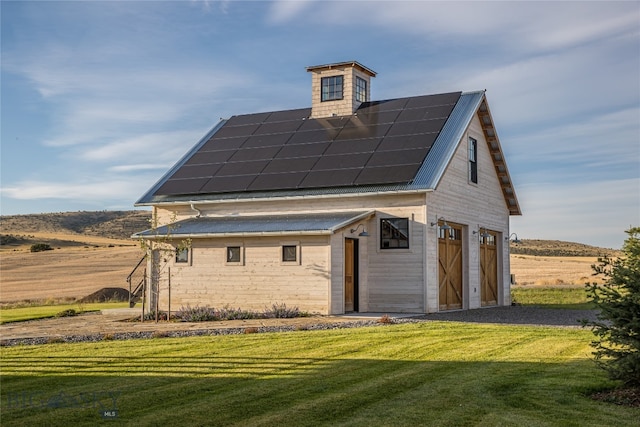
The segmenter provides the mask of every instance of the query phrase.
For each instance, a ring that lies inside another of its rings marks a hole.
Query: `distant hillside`
[[[4,242],[13,234],[38,233],[44,232],[53,233],[66,233],[90,236],[97,236],[118,239],[127,239],[134,233],[149,228],[149,221],[152,214],[148,211],[81,211],[77,212],[69,212],[0,216],[0,229]]]
[[[32,233],[65,233],[119,239],[127,239],[134,233],[149,228],[150,211],[81,211],[71,212],[0,216],[0,229],[2,236],[2,243],[7,244],[21,235]],[[595,257],[606,255],[612,256],[619,255],[619,251],[591,246],[579,243],[551,240],[526,239],[517,244],[511,242],[511,253],[516,254],[542,256],[572,256]]]
[[[510,247],[511,254],[515,254],[541,256],[571,256],[590,257],[613,256],[619,256],[621,251],[617,250],[597,247],[584,244],[571,242],[552,240],[523,239],[520,243],[515,243],[511,242]]]

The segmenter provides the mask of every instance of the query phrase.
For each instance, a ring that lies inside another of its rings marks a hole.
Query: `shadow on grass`
[[[118,425],[200,425],[223,426],[233,425],[298,426],[341,425],[367,426],[422,425],[465,426],[482,425],[636,425],[638,410],[617,407],[590,400],[588,393],[606,382],[590,361],[559,363],[411,361],[346,358],[338,359],[202,356],[186,358],[158,357],[4,357],[1,397],[2,426],[25,425],[95,425],[107,410],[117,417]]]

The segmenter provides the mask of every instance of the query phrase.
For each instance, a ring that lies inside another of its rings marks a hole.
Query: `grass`
[[[128,302],[112,302],[110,303],[75,303],[52,305],[31,306],[10,308],[0,308],[0,324],[55,317],[57,314],[66,310],[74,310],[78,312],[85,312],[98,311],[103,309],[116,308],[123,308],[128,307]]]
[[[637,426],[638,409],[617,406],[596,401],[587,396],[593,391],[613,386],[589,358],[592,332],[579,329],[502,325],[481,325],[450,322],[427,322],[340,330],[120,341],[11,347],[1,347],[2,378],[1,399],[2,425],[93,425],[102,421],[99,411],[116,409],[118,425],[301,426],[405,426],[420,425],[443,426]]]
[[[511,289],[512,300],[522,305],[530,305],[548,308],[575,309],[595,309],[594,305],[588,301],[584,287],[562,287],[558,286],[548,287],[537,287],[525,288],[514,286]]]

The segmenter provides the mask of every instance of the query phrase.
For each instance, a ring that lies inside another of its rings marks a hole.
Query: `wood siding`
[[[472,121],[444,175],[435,191],[427,195],[428,222],[434,222],[441,217],[448,221],[463,225],[463,308],[481,308],[480,257],[480,244],[478,231],[482,227],[495,232],[498,257],[498,283],[499,305],[510,305],[509,258],[509,248],[504,239],[509,236],[509,213],[479,120],[477,115]],[[428,312],[438,312],[438,259],[436,251],[427,251],[427,285]],[[468,137],[477,139],[477,162],[478,184],[469,182],[468,165]],[[437,239],[437,227],[429,227],[427,241],[436,243]]]

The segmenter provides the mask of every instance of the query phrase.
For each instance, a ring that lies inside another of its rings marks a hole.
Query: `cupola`
[[[376,76],[375,72],[355,61],[337,63],[306,67],[307,71],[312,73],[312,111],[311,118],[322,118],[352,115],[362,103],[370,100],[370,78]]]

